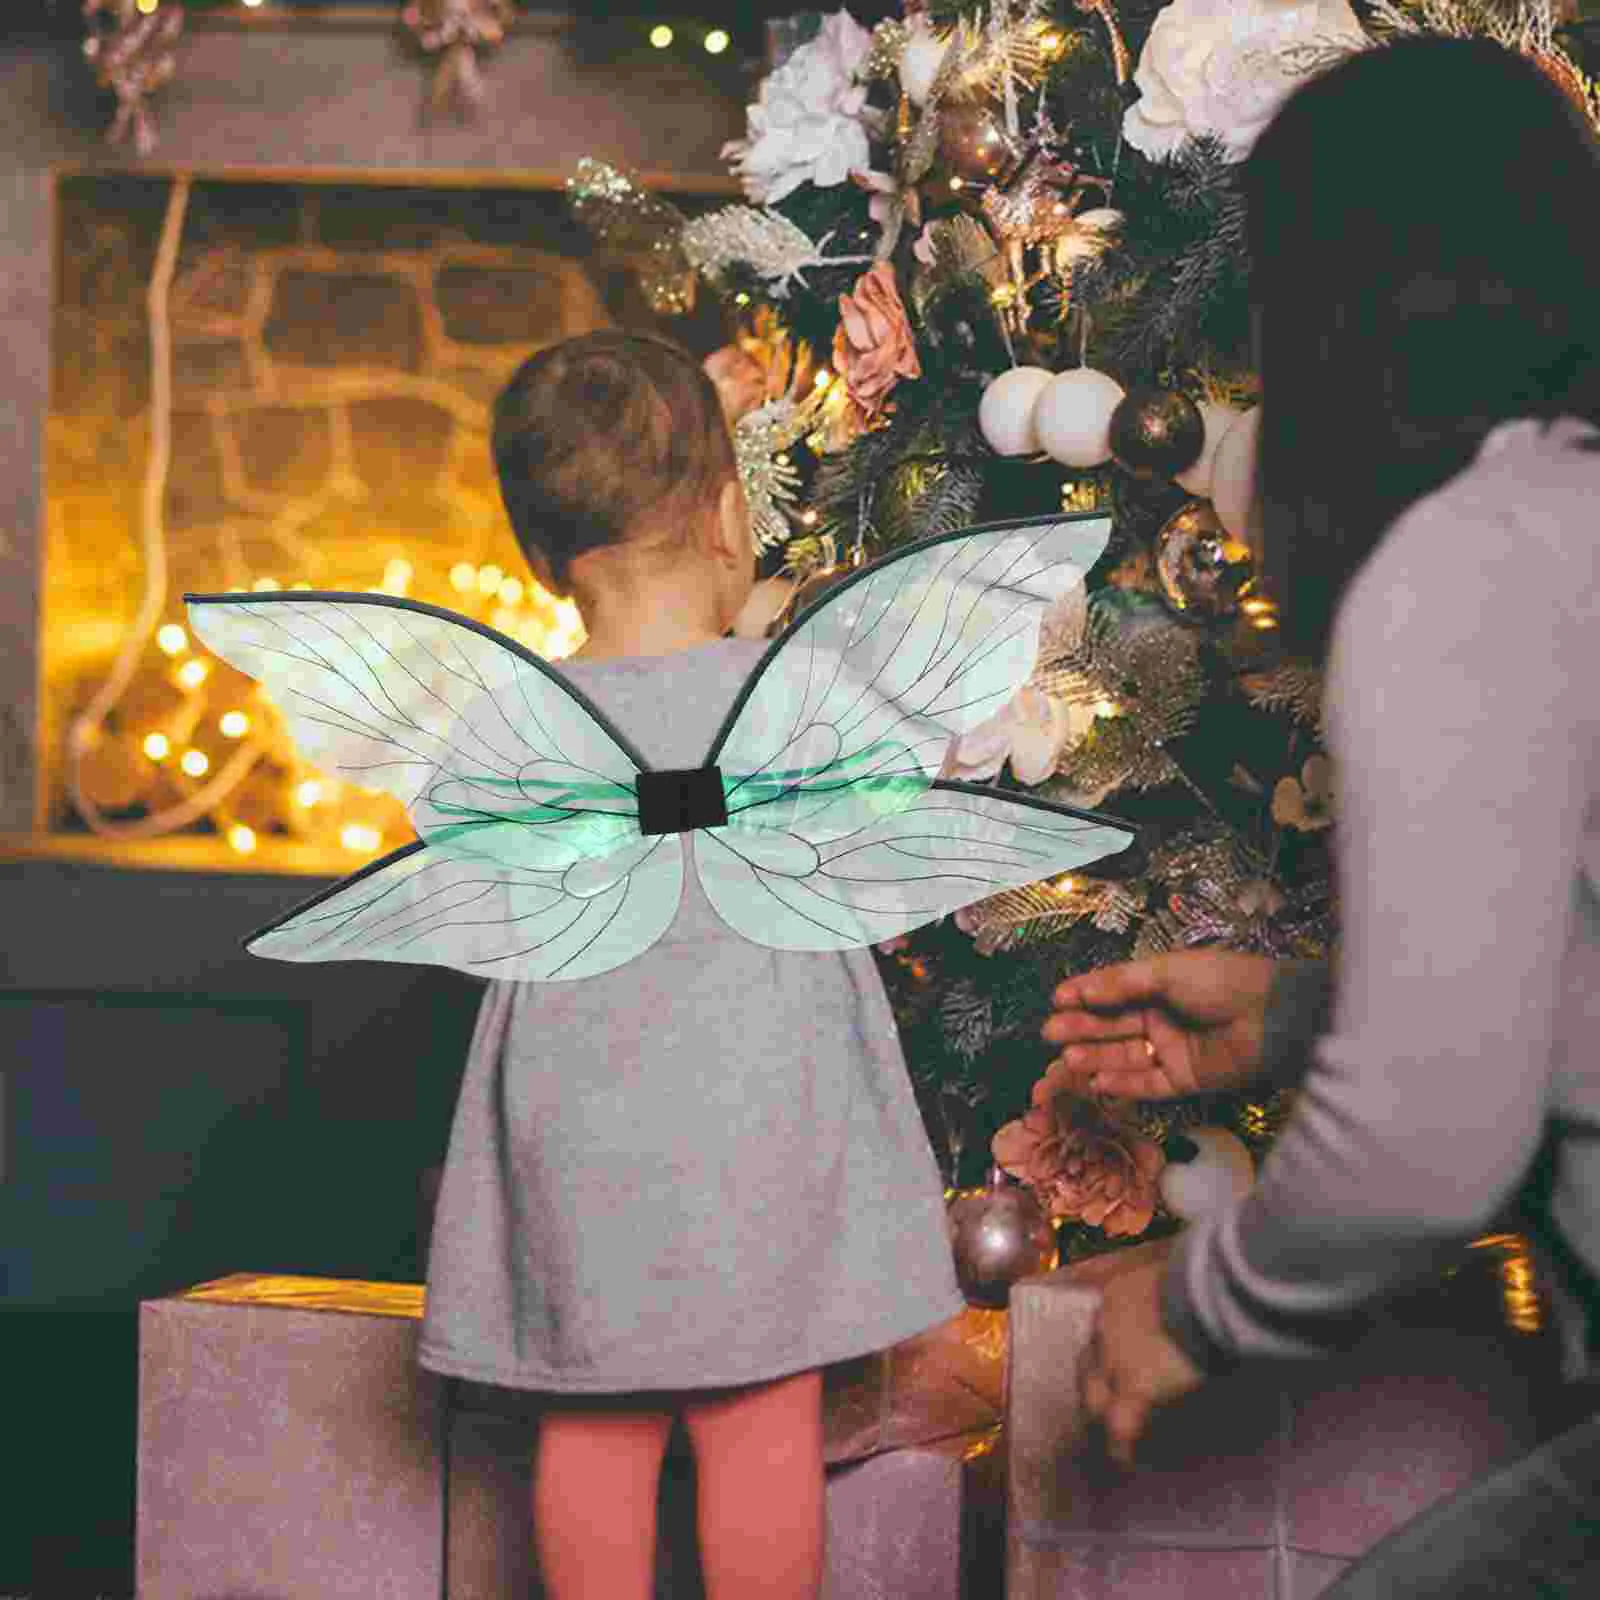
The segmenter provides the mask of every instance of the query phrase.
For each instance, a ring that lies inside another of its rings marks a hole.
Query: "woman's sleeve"
[[[1444,1253],[1488,1223],[1535,1155],[1543,1124],[1563,954],[1572,935],[1580,842],[1596,756],[1593,691],[1600,674],[1559,530],[1539,525],[1532,534],[1458,496],[1442,496],[1409,512],[1354,583],[1338,618],[1327,686],[1336,789],[1337,866],[1342,932],[1332,1029],[1314,1045],[1295,1112],[1250,1194],[1235,1209],[1192,1226],[1177,1247],[1164,1284],[1167,1329],[1203,1368],[1217,1371],[1243,1355],[1310,1356],[1346,1342],[1369,1302],[1435,1268]]]

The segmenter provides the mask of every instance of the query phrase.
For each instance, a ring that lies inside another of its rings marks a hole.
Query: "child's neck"
[[[714,642],[723,636],[708,626],[692,626],[657,615],[629,618],[625,625],[609,627],[598,621],[583,645],[567,659],[587,661],[625,657],[649,657],[662,656]]]

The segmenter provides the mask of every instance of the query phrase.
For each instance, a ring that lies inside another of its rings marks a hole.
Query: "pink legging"
[[[674,1418],[683,1416],[696,1462],[698,1534],[707,1600],[814,1600],[820,1590],[824,1528],[821,1375],[813,1371],[755,1386],[727,1390],[607,1397],[597,1404],[564,1399],[542,1414],[534,1470],[534,1523],[540,1574],[550,1600],[650,1600],[653,1586],[658,1479]]]

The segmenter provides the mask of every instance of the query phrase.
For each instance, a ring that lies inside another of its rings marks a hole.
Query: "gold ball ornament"
[[[987,1187],[957,1192],[947,1204],[947,1220],[959,1286],[970,1304],[998,1310],[1008,1304],[1010,1289],[1016,1281],[1049,1268],[1055,1256],[1055,1238],[1048,1217],[1029,1189],[1007,1181],[996,1168]]]
[[[978,187],[1007,181],[1019,165],[1024,152],[1006,130],[1002,114],[997,107],[981,99],[942,102],[936,113],[939,118],[938,146],[940,163],[950,178],[960,180],[960,185]]]
[[[1205,433],[1203,418],[1196,404],[1182,393],[1153,386],[1137,386],[1125,395],[1110,419],[1109,440],[1114,459],[1129,472],[1143,478],[1169,478],[1194,464],[1203,449]]]
[[[1241,593],[1254,575],[1255,561],[1249,547],[1232,537],[1210,503],[1192,499],[1171,516],[1158,532],[1153,544],[1153,559],[1162,594],[1173,611],[1196,620],[1213,621],[1230,617],[1238,613]]]

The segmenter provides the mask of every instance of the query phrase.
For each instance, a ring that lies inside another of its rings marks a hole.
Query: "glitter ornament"
[[[1181,393],[1152,386],[1140,386],[1128,392],[1110,418],[1109,440],[1113,456],[1122,467],[1141,478],[1167,478],[1194,464],[1204,445],[1204,425],[1197,404]]]
[[[649,191],[634,174],[587,156],[579,161],[575,175],[567,181],[567,195],[572,212],[606,249],[628,256],[638,269],[641,288],[652,310],[661,315],[679,315],[693,309],[696,279],[695,269],[685,255],[682,243],[686,219],[678,208]]]
[[[1172,610],[1185,617],[1207,621],[1226,619],[1238,613],[1240,593],[1254,575],[1254,560],[1249,548],[1229,535],[1212,505],[1202,500],[1190,500],[1166,521],[1154,539],[1153,558],[1162,594]]]
[[[1254,1164],[1246,1146],[1229,1130],[1212,1126],[1187,1127],[1166,1142],[1167,1163],[1158,1180],[1162,1202],[1168,1211],[1186,1222],[1223,1213],[1251,1190],[1254,1180]]]
[[[1085,366],[1056,375],[1041,391],[1034,406],[1033,421],[1039,447],[1061,465],[1078,468],[1094,467],[1104,462],[1112,455],[1109,434],[1111,417],[1125,395],[1121,385],[1104,372]]]
[[[979,410],[979,429],[987,443],[1001,456],[1024,456],[1036,453],[1039,447],[1033,421],[1033,410],[1039,394],[1053,376],[1047,369],[1023,365],[1003,373],[987,386],[981,398]]]
[[[1013,1283],[1049,1268],[1055,1255],[1055,1234],[1043,1209],[1027,1187],[1009,1182],[996,1166],[986,1187],[957,1192],[947,1204],[947,1220],[959,1286],[970,1304],[995,1309],[1006,1306]]]

